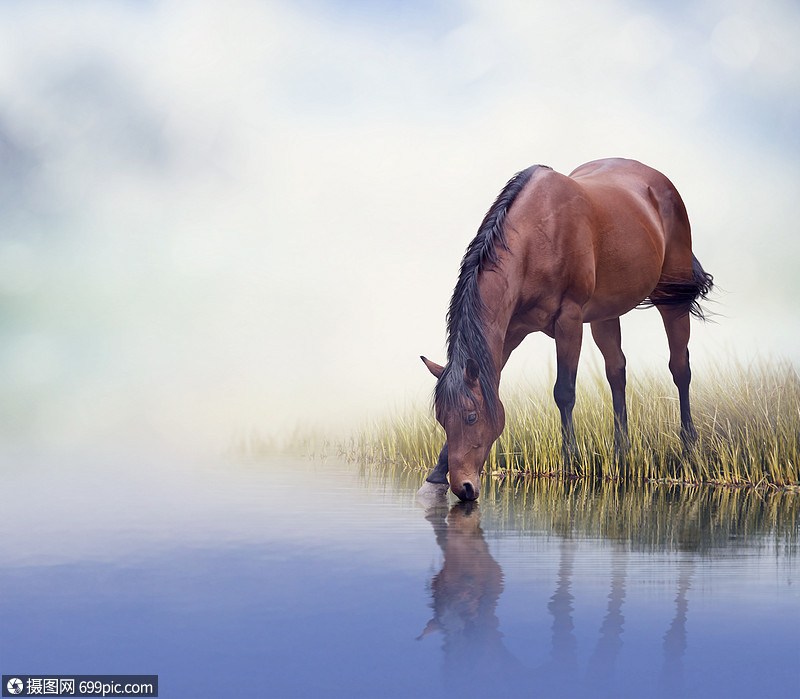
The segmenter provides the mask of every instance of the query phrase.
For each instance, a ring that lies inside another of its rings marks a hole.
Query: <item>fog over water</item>
[[[250,697],[463,697],[466,685],[479,697],[763,697],[796,698],[800,566],[797,494],[642,484],[629,488],[616,483],[541,479],[491,481],[477,503],[442,502],[424,511],[412,501],[423,475],[404,469],[361,469],[334,459],[140,459],[131,453],[113,464],[96,456],[48,463],[25,459],[0,473],[6,498],[0,528],[0,614],[13,633],[0,634],[2,673],[158,673],[160,696],[184,698],[220,697],[220,677],[227,693]]]
[[[0,419],[4,440],[33,439],[57,448],[153,437],[181,444],[220,443],[247,431],[282,434],[300,424],[338,427],[428,396],[433,385],[417,356],[444,359],[444,317],[462,253],[496,194],[511,174],[537,162],[567,173],[582,162],[609,155],[637,158],[665,172],[682,192],[693,224],[696,255],[718,281],[717,324],[695,327],[691,348],[696,367],[731,356],[751,362],[774,356],[800,360],[797,297],[800,81],[800,8],[791,2],[533,2],[416,0],[402,3],[155,0],[148,2],[11,2],[0,4]],[[653,365],[666,372],[666,347],[657,312],[636,312],[622,322],[631,373]],[[553,342],[539,336],[524,342],[508,366],[506,380],[552,372]],[[593,365],[588,341],[583,367]]]

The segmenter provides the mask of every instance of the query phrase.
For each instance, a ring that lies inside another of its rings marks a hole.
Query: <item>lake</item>
[[[425,510],[413,501],[423,475],[408,471],[376,470],[331,459],[226,456],[203,461],[160,454],[52,454],[21,451],[7,455],[0,475],[3,503],[0,513],[0,671],[4,674],[158,674],[160,697],[793,697],[800,686],[800,495],[650,485],[633,488],[545,480],[486,482],[478,505],[443,503]]]

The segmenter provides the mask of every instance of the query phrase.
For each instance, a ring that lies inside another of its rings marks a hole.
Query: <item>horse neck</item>
[[[479,282],[479,287],[484,308],[485,337],[496,368],[496,375],[499,383],[500,374],[508,358],[506,352],[507,338],[510,321],[519,301],[519,291],[518,284],[514,283],[515,276],[509,273],[506,265],[502,265],[488,272],[482,273]]]

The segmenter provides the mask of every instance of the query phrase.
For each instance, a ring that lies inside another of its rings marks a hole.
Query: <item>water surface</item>
[[[800,681],[799,495],[655,486],[633,490],[546,481],[487,483],[478,505],[445,504],[425,511],[413,503],[419,474],[378,472],[339,462],[282,457],[188,461],[165,456],[61,455],[18,453],[0,472],[4,502],[0,516],[0,671],[5,674],[158,674],[161,697],[327,697],[554,696],[796,697]]]

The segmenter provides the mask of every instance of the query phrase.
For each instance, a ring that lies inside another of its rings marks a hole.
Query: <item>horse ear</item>
[[[421,635],[414,640],[420,641],[427,636],[440,630],[440,627],[437,621],[433,617],[427,624]]]
[[[479,364],[473,359],[469,358],[466,363],[464,371],[465,375],[465,379],[468,384],[473,385],[477,383],[480,372]]]
[[[421,359],[431,373],[438,379],[444,371],[444,367],[441,366],[421,355]]]

